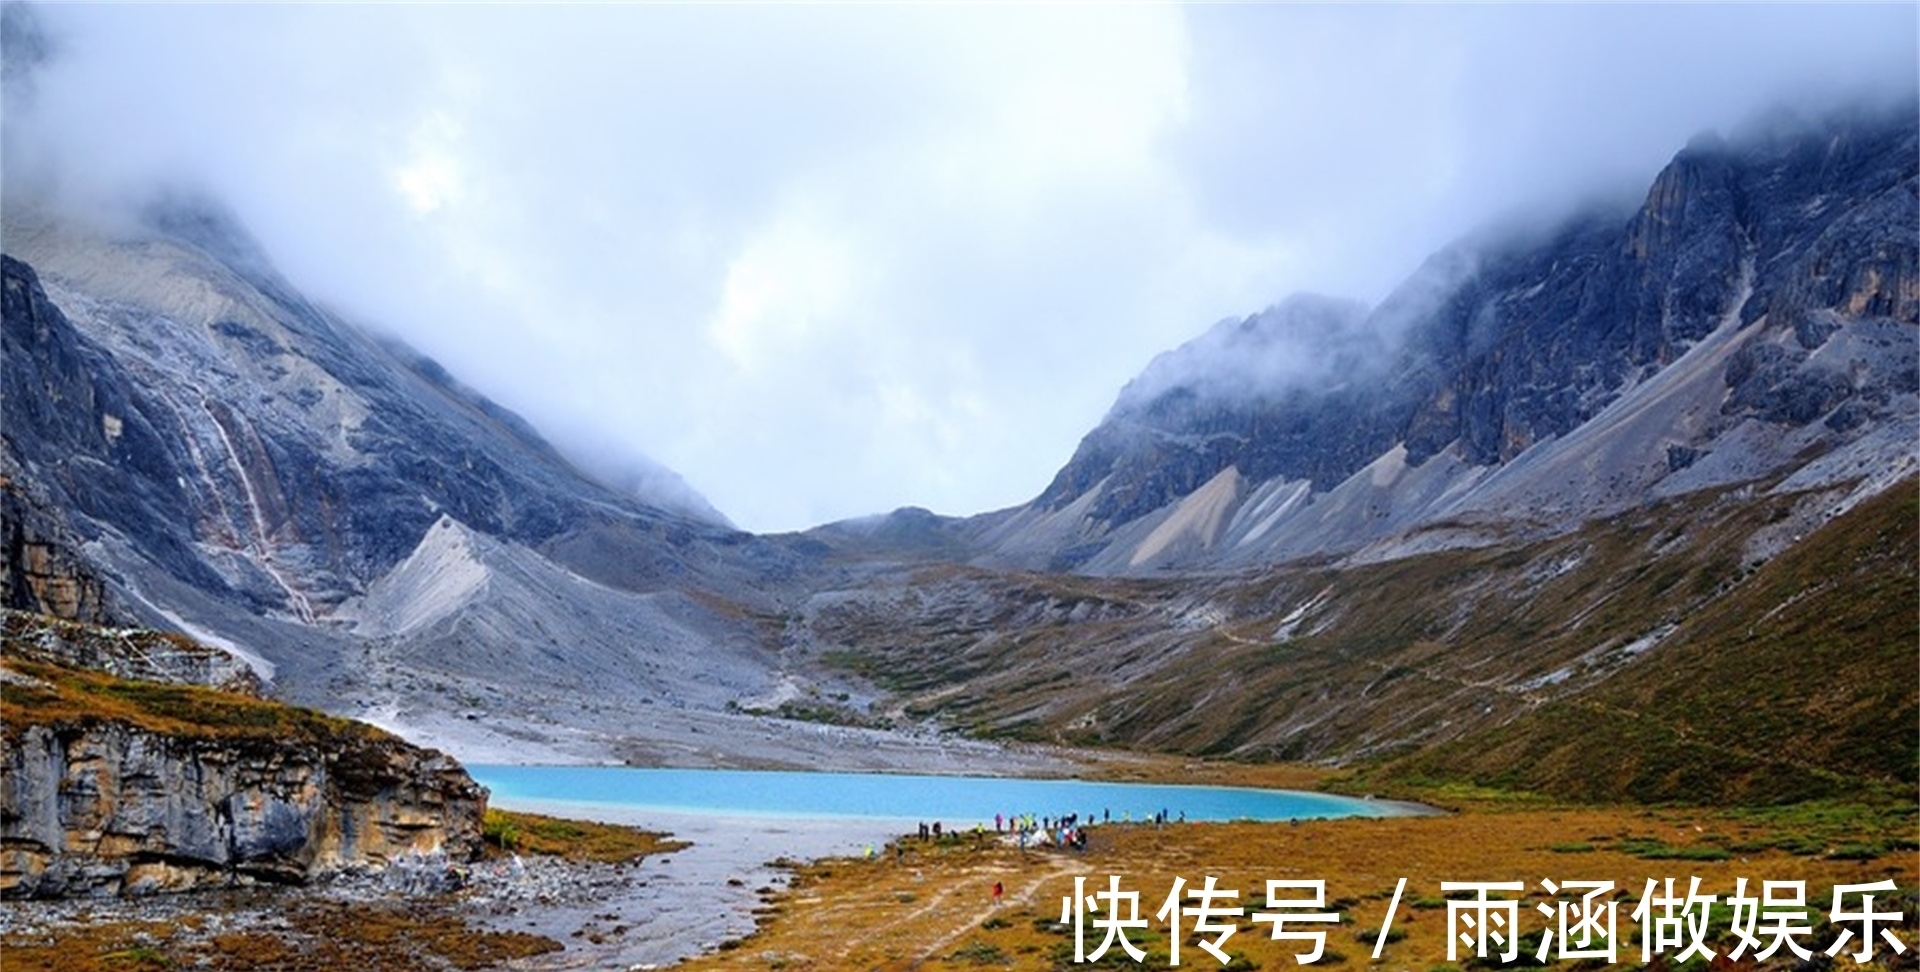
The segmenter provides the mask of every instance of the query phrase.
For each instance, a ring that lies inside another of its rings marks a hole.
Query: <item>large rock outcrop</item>
[[[0,675],[0,896],[19,897],[154,893],[262,881],[297,884],[344,868],[385,866],[410,855],[444,855],[450,862],[471,858],[478,850],[486,794],[453,759],[368,726],[251,696],[197,686],[125,679],[101,672],[50,664],[38,649],[18,650],[10,618],[9,651]]]
[[[246,661],[228,652],[206,646],[181,635],[138,628],[109,628],[14,610],[0,610],[0,634],[10,658],[59,666],[97,670],[120,678],[170,684],[203,686],[256,697],[265,697],[264,685]]]

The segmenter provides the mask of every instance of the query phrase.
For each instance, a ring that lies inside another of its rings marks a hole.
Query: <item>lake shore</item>
[[[609,823],[664,834],[684,843],[629,863],[578,862],[533,856],[476,862],[464,887],[453,893],[424,890],[378,872],[345,875],[305,888],[254,887],[202,894],[80,902],[8,902],[0,908],[0,932],[8,946],[8,968],[61,972],[116,968],[111,956],[152,954],[206,968],[246,968],[246,955],[312,952],[334,961],[393,970],[436,967],[434,954],[489,955],[524,971],[663,967],[699,955],[721,954],[752,938],[788,893],[793,874],[819,863],[887,857],[889,842],[914,832],[921,821],[909,818],[688,812],[556,800],[495,798],[495,808]],[[1098,779],[1217,786],[1242,780],[1178,770],[1177,761],[1127,758],[1109,761],[1110,773],[1087,773]],[[362,927],[445,944],[440,951],[397,953],[385,932],[363,942]],[[949,819],[948,833],[967,826]]]
[[[564,943],[568,951],[526,961],[526,969],[584,968],[571,962],[590,961],[596,969],[662,966],[742,940],[756,930],[756,915],[772,896],[786,889],[796,865],[833,857],[860,858],[915,828],[916,821],[887,818],[838,818],[694,813],[555,800],[511,799],[496,802],[504,809],[628,826],[669,835],[689,846],[642,862],[619,880],[592,889],[590,893],[556,895],[538,910],[504,908],[475,913],[475,923],[492,930],[532,932]],[[622,934],[594,943],[576,931],[624,927]]]
[[[1089,893],[1114,878],[1139,897],[1139,915],[1153,916],[1180,879],[1191,889],[1210,877],[1235,894],[1227,905],[1261,910],[1268,880],[1324,880],[1324,909],[1341,916],[1326,932],[1324,956],[1312,968],[1367,970],[1466,967],[1466,957],[1450,956],[1443,882],[1517,882],[1523,932],[1543,927],[1535,906],[1556,901],[1542,881],[1610,880],[1619,896],[1638,897],[1649,880],[1700,878],[1705,893],[1730,895],[1738,879],[1804,881],[1816,909],[1823,909],[1835,885],[1894,878],[1909,903],[1920,878],[1920,860],[1909,847],[1912,815],[1857,807],[1806,813],[1703,808],[1587,807],[1487,802],[1454,813],[1276,823],[1215,823],[1100,827],[1084,853],[1023,850],[998,840],[960,839],[943,844],[908,843],[904,854],[868,860],[828,859],[801,868],[754,936],[729,949],[702,954],[677,967],[688,971],[861,969],[879,972],[958,972],[982,968],[1061,969],[1074,967],[1071,930],[1060,922],[1062,904],[1083,877]],[[1241,916],[1225,951],[1242,959],[1235,968],[1296,969],[1297,943],[1271,939],[1268,927]],[[1168,967],[1172,942],[1183,940],[1182,965],[1219,967],[1187,934],[1171,935],[1152,917],[1131,936],[1149,956],[1142,968]],[[1618,961],[1626,967],[1643,960],[1627,903],[1619,907]],[[1911,909],[1898,931],[1910,955],[1920,939]],[[1393,930],[1376,961],[1374,939],[1391,910]],[[1851,851],[1849,841],[1875,841],[1871,850]]]
[[[930,811],[925,817],[763,813],[724,810],[696,812],[604,802],[546,799],[496,794],[494,805],[510,810],[623,825],[667,834],[689,846],[650,861],[624,886],[600,888],[594,895],[553,902],[539,915],[515,911],[489,914],[479,920],[489,929],[533,932],[567,943],[574,956],[549,956],[531,963],[540,968],[590,952],[621,967],[665,964],[719,949],[753,935],[770,898],[784,891],[794,867],[828,859],[867,861],[889,856],[897,860],[928,845],[906,837],[939,815]],[[1168,832],[1184,809],[1179,801],[1181,789],[1220,787],[1221,781],[1196,782],[1168,775],[1165,782],[1096,780],[1102,791],[1141,785],[1167,789],[1148,793],[1152,803],[1168,805]],[[591,948],[580,944],[577,929],[595,927],[596,915],[619,913],[626,929],[620,942],[602,942]],[[997,836],[1009,847],[1018,847],[1011,834],[994,835],[994,820],[985,816],[946,818],[945,833]],[[1328,798],[1365,806],[1369,813],[1394,816],[1436,812],[1432,808],[1396,801]],[[1117,813],[1092,829],[1095,835],[1133,825],[1150,828],[1147,813]],[[1054,810],[1050,806],[1023,807],[989,799],[981,805],[999,805],[1012,812]],[[982,787],[1004,782],[1019,790],[1026,779],[980,779]],[[785,777],[769,776],[768,786],[796,783]]]
[[[498,857],[475,866],[469,887],[455,894],[415,895],[372,873],[302,889],[251,888],[230,893],[64,902],[6,902],[0,912],[8,972],[122,972],[143,955],[184,967],[243,972],[265,967],[303,972],[359,967],[405,972],[457,967],[549,972],[582,969],[764,970],[1054,968],[1070,941],[1056,919],[1076,876],[1102,886],[1110,874],[1141,894],[1143,914],[1152,913],[1177,877],[1193,883],[1213,875],[1253,911],[1265,879],[1323,878],[1328,908],[1343,914],[1318,967],[1366,969],[1372,946],[1360,936],[1380,923],[1399,877],[1408,881],[1384,967],[1418,969],[1447,964],[1440,881],[1526,881],[1529,914],[1542,878],[1614,880],[1623,893],[1637,894],[1648,878],[1701,876],[1711,893],[1729,894],[1734,879],[1805,880],[1816,902],[1836,883],[1896,878],[1907,902],[1920,880],[1920,861],[1911,849],[1912,808],[1826,806],[1758,810],[1562,806],[1519,795],[1482,793],[1453,812],[1284,823],[1117,824],[1095,828],[1085,852],[1024,849],[1002,836],[961,833],[939,841],[884,841],[913,829],[901,820],[686,814],[555,801],[506,801],[516,809],[665,830],[691,845],[618,865]],[[1294,967],[1292,955],[1244,918],[1230,947],[1266,968]],[[1225,766],[1181,774],[1216,785],[1241,776],[1251,783],[1304,782],[1299,768]],[[1910,908],[1899,933],[1911,948],[1920,943]],[[1167,938],[1141,938],[1163,965]]]
[[[567,725],[532,713],[498,712],[479,720],[440,710],[379,706],[348,713],[421,745],[445,751],[466,764],[557,765],[613,765],[707,769],[747,769],[1039,777],[1083,775],[1097,764],[1124,767],[1132,757],[1117,751],[1094,753],[1069,747],[975,738],[931,727],[889,728],[841,725],[727,711],[661,706],[638,723],[629,714],[582,711]]]

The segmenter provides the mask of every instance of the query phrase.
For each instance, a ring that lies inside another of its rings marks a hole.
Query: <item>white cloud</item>
[[[800,217],[782,222],[750,240],[743,251],[726,267],[718,307],[710,325],[711,340],[730,362],[749,377],[765,372],[770,358],[786,358],[831,339],[832,332],[843,331],[854,322],[854,280],[863,262],[825,224]]]
[[[404,163],[394,169],[392,179],[395,187],[415,213],[425,216],[457,201],[461,194],[464,168],[460,159],[462,130],[460,124],[443,112],[432,112],[421,121],[412,136],[410,153]]]
[[[46,78],[37,135],[57,145],[69,185],[90,196],[190,175],[225,193],[296,282],[402,335],[560,440],[641,450],[677,470],[743,527],[778,530],[910,504],[968,513],[1032,497],[1145,362],[1227,315],[1251,313],[1300,288],[1375,299],[1440,243],[1503,209],[1560,198],[1607,180],[1642,183],[1697,128],[1731,125],[1767,98],[1821,84],[1912,81],[1912,8],[1404,6],[112,6],[45,9],[69,54]]]

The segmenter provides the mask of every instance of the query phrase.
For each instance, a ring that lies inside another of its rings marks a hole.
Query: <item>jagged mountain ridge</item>
[[[999,736],[1231,757],[1360,765],[1369,782],[1461,780],[1585,800],[1770,802],[1910,793],[1914,782],[1914,506],[1920,377],[1920,106],[1855,112],[1813,123],[1772,120],[1730,140],[1699,139],[1662,172],[1637,209],[1589,211],[1547,232],[1479,235],[1439,254],[1378,309],[1305,296],[1215,329],[1153,362],[1035,502],[960,521],[912,509],[814,531],[843,556],[901,565],[860,587],[816,593],[804,618],[810,643],[886,688],[894,710]]]
[[[465,388],[435,365],[312,304],[280,277],[230,220],[204,208],[105,230],[10,194],[6,213],[0,399],[10,511],[92,571],[117,619],[181,632],[247,660],[279,697],[361,719],[470,760],[897,769],[1021,767],[1026,759],[981,742],[764,717],[788,699],[872,699],[872,687],[790,650],[786,613],[812,584],[844,584],[860,567],[823,563],[824,545],[802,537],[759,537],[653,504],[583,473],[510,413]]]
[[[501,711],[476,731],[496,757],[546,736],[553,711],[603,711],[573,720],[622,731],[653,705],[726,716],[728,703],[774,690],[778,647],[756,620],[809,561],[800,545],[748,536],[695,508],[667,509],[584,474],[517,416],[464,387],[430,360],[316,307],[280,276],[235,222],[210,204],[172,200],[147,211],[138,225],[102,228],[10,193],[5,220],[3,402],[10,497],[99,576],[118,615],[142,624],[181,630],[247,658],[285,696],[459,746],[464,712]],[[589,735],[575,758],[607,758],[606,738]],[[461,584],[417,583],[417,575],[452,571]]]
[[[939,524],[941,544],[980,565],[1106,573],[1229,568],[1326,555],[1384,557],[1558,531],[1656,499],[1810,466],[1810,482],[1872,470],[1880,488],[1912,464],[1920,300],[1915,113],[1911,104],[1890,111],[1857,109],[1817,121],[1772,115],[1729,139],[1703,135],[1678,154],[1631,212],[1594,208],[1547,230],[1485,232],[1442,251],[1376,309],[1307,295],[1215,329],[1150,364],[1035,501],[1008,511]],[[886,551],[883,525],[844,523],[817,535],[851,548]]]
[[[305,599],[322,611],[405,556],[443,510],[480,529],[532,544],[551,540],[595,512],[720,538],[730,533],[623,496],[581,474],[519,418],[459,385],[436,364],[391,341],[379,340],[313,306],[276,274],[238,226],[208,207],[164,206],[149,221],[151,232],[124,240],[105,238],[16,203],[7,211],[7,249],[38,267],[51,303],[86,327],[71,353],[86,357],[100,398],[98,417],[76,413],[36,423],[29,395],[13,404],[30,418],[13,438],[25,461],[49,471],[81,515],[127,522],[150,548],[179,547],[216,535],[243,554],[219,579],[265,606],[300,614]],[[58,471],[66,458],[88,457],[141,470],[139,506],[106,516],[114,498],[90,494],[78,478]],[[45,318],[28,285],[9,288],[10,317]]]

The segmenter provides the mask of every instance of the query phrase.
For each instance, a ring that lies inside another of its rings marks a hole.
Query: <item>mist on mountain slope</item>
[[[1387,377],[1408,332],[1428,319],[1478,269],[1480,248],[1525,239],[1537,232],[1530,221],[1491,228],[1435,254],[1376,307],[1357,301],[1307,292],[1297,293],[1256,314],[1221,321],[1200,336],[1154,358],[1142,372],[1123,387],[1109,417],[1118,418],[1148,410],[1165,395],[1182,394],[1217,404],[1242,405],[1269,402],[1291,392],[1322,392]]]
[[[1373,301],[1436,247],[1500,211],[1539,212],[1645,179],[1694,131],[1729,125],[1765,103],[1914,89],[1914,11],[1907,7],[1634,7],[1615,8],[1153,8],[1058,10],[1040,19],[987,9],[843,10],[87,7],[47,9],[31,101],[14,98],[24,60],[10,56],[5,166],[10,187],[54,175],[64,205],[107,210],[163,185],[192,185],[227,200],[301,289],[395,333],[546,432],[569,456],[652,455],[750,530],[787,528],[908,504],[965,512],[1026,500],[1145,362],[1200,329],[1303,289]],[[1271,353],[1253,377],[1307,375],[1321,367]]]

